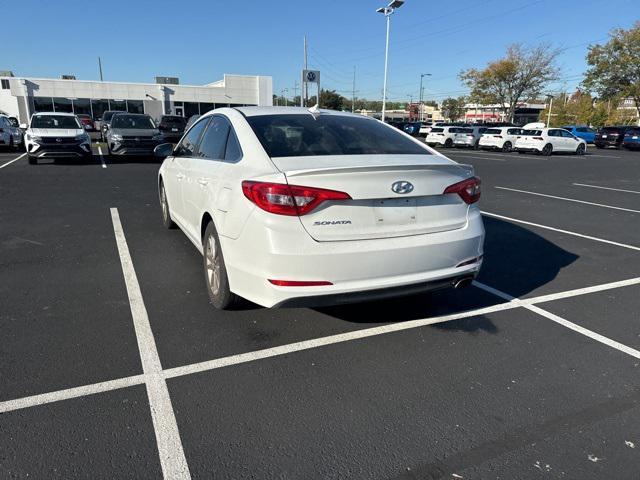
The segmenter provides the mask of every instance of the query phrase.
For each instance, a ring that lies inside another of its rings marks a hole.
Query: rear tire
[[[444,147],[447,148],[451,148],[453,145],[453,140],[451,139],[447,139],[444,144]]]
[[[170,229],[174,229],[178,226],[172,221],[169,206],[163,182],[161,182],[160,185],[159,194],[162,213],[162,221],[165,228]]]
[[[508,141],[507,141],[503,144],[502,148],[502,152],[511,152],[513,148],[512,145],[512,143]]]
[[[576,151],[576,155],[584,155],[586,151],[586,148],[584,144],[580,144],[577,148]]]
[[[552,154],[553,150],[553,146],[550,144],[546,144],[543,148],[541,152],[542,155],[545,156],[549,156]]]
[[[210,301],[215,308],[222,310],[226,310],[231,308],[238,302],[238,296],[231,292],[223,256],[218,236],[213,221],[207,225],[203,239],[203,264],[207,291]]]

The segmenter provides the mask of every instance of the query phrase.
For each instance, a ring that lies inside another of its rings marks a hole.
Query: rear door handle
[[[201,177],[197,180],[200,185],[204,186],[208,185],[208,179],[204,177]]]

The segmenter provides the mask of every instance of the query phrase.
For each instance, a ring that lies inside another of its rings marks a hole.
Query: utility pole
[[[101,62],[101,58],[99,57],[98,56],[99,71],[100,77],[100,81],[103,81],[103,74]]]
[[[352,95],[352,113],[354,113],[355,99],[355,92],[356,72],[356,66],[354,66],[353,69],[353,76]]]
[[[553,101],[553,96],[549,96],[550,103],[549,104],[549,109],[547,119],[547,128],[549,128],[550,124],[550,120],[551,116]]]
[[[300,106],[303,107],[307,104],[306,103],[308,95],[308,85],[305,79],[303,79],[303,83],[301,93],[301,101]],[[306,70],[308,66],[307,61],[307,43],[306,34],[304,37],[304,70]]]
[[[298,82],[296,81],[295,80],[293,88],[294,98],[294,103],[295,101],[295,97],[297,94],[298,86]],[[295,102],[294,105],[295,107]]]

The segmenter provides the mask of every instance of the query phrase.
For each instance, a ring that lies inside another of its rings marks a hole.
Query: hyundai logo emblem
[[[394,192],[400,194],[407,194],[413,191],[414,187],[413,184],[407,181],[397,181],[392,184],[391,189]]]
[[[63,142],[62,141],[62,139],[60,138],[56,138],[56,142],[59,143]]]

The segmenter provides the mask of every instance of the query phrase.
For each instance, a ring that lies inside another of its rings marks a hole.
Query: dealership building
[[[257,105],[270,107],[273,103],[273,91],[272,78],[268,76],[250,76],[225,74],[223,79],[212,83],[200,86],[190,85],[180,85],[178,78],[166,77],[156,77],[156,83],[133,83],[77,80],[73,77],[56,79],[16,77],[10,72],[0,72],[0,112],[18,118],[20,123],[27,123],[34,112],[65,112],[91,115],[94,120],[100,120],[103,112],[109,110],[120,110],[135,113],[145,113],[157,120],[163,113],[190,117],[219,107]]]

